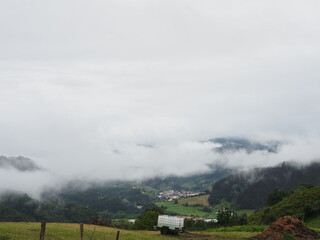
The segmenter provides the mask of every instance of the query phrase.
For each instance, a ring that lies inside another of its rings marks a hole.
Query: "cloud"
[[[318,127],[320,112],[319,83],[320,41],[319,28],[320,22],[318,1],[270,1],[266,2],[212,1],[106,1],[48,2],[33,0],[26,3],[14,0],[1,3],[0,14],[0,35],[1,39],[0,52],[0,127],[1,155],[30,157],[51,174],[48,179],[96,178],[101,180],[118,178],[127,179],[174,173],[181,175],[207,170],[207,164],[216,161],[225,161],[231,166],[246,166],[267,165],[292,159],[303,162],[318,158],[317,146],[320,133]],[[201,145],[199,141],[222,136],[237,136],[260,140],[281,140],[288,142],[277,155],[258,153],[250,155],[241,152],[231,156],[216,156],[207,145]],[[24,182],[24,177],[14,178],[15,172],[10,172],[17,183]]]
[[[1,181],[0,186],[0,193],[8,191],[12,191],[27,193],[36,198],[40,198],[41,192],[45,190],[48,187],[52,187],[57,188],[60,180],[53,175],[49,173],[44,171],[30,172],[22,172],[14,170],[0,169],[0,176]]]
[[[319,36],[317,32],[319,21],[318,10],[320,4],[316,1],[288,1],[280,3],[276,1],[261,2],[251,1],[245,3],[232,0],[221,3],[217,1],[203,1],[199,2],[178,0],[174,1],[102,1],[96,0],[88,2],[83,0],[66,2],[60,0],[49,3],[37,0],[33,0],[26,3],[15,0],[1,4],[1,22],[6,22],[1,27],[3,45],[0,49],[2,53],[2,58],[37,59],[67,59],[92,59],[99,58],[117,60],[169,59],[174,58],[208,58],[217,57],[223,60],[226,56],[233,57],[238,57],[247,62],[249,57],[255,60],[267,57],[278,56],[317,55],[319,51]]]
[[[320,161],[319,157],[320,153],[317,147],[320,142],[319,136],[307,136],[302,138],[301,136],[291,136],[287,142],[283,142],[281,147],[277,153],[265,151],[256,151],[249,153],[244,150],[242,151],[228,152],[222,154],[212,150],[219,145],[209,142],[199,142],[187,141],[149,146],[129,144],[111,144],[107,145],[99,152],[94,152],[88,148],[70,153],[59,151],[55,153],[49,153],[47,157],[37,158],[36,162],[46,167],[47,171],[30,172],[22,173],[17,171],[0,169],[1,173],[1,179],[4,184],[0,187],[1,191],[12,189],[23,191],[38,197],[44,189],[60,188],[70,181],[78,180],[92,182],[101,182],[117,180],[140,180],[146,178],[151,178],[157,176],[161,177],[171,175],[184,176],[199,173],[204,173],[210,171],[212,166],[218,165],[234,169],[239,171],[248,170],[259,167],[268,167],[276,165],[284,161],[288,161],[295,162],[300,165],[306,165],[314,161]],[[89,153],[84,154],[85,150]]]

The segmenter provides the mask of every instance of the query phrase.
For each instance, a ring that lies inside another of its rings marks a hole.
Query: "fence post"
[[[82,222],[80,225],[80,240],[83,240],[83,234],[84,230]]]
[[[119,240],[120,232],[121,231],[117,231],[117,233],[116,240]]]
[[[45,232],[46,226],[46,222],[42,221],[44,222],[41,222],[41,227],[40,236],[40,240],[44,240],[45,238]]]

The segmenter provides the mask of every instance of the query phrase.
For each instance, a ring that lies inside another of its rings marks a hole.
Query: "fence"
[[[38,239],[43,240],[45,240],[45,234],[46,226],[46,222],[41,222],[40,238]],[[80,224],[80,240],[84,240],[84,224]],[[116,240],[119,240],[120,235],[120,231],[117,231],[116,238]]]

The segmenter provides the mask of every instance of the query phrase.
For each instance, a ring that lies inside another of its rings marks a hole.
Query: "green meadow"
[[[216,216],[216,214],[214,210],[210,211],[212,212],[207,212],[203,211],[203,207],[183,206],[183,205],[179,203],[175,204],[174,202],[162,201],[160,202],[155,202],[155,204],[159,207],[165,207],[165,211],[170,214],[170,213],[175,214],[192,216],[199,217],[211,218],[215,218]]]
[[[230,207],[230,203],[226,202],[224,202],[218,205],[213,208],[208,208],[209,205],[208,200],[209,195],[201,195],[203,196],[198,196],[194,197],[186,198],[179,199],[176,203],[173,201],[163,201],[155,202],[155,204],[159,207],[164,207],[166,212],[169,214],[175,214],[192,216],[206,218],[216,218],[216,213],[217,209],[223,208],[226,207]],[[248,216],[252,214],[255,210],[237,210],[236,213],[240,216],[244,214]],[[192,206],[194,205],[203,205],[201,206]],[[185,205],[188,204],[188,206]]]
[[[213,239],[217,240],[230,239],[245,239],[255,235],[259,232],[236,232],[238,231],[230,232],[201,232],[195,233],[194,237],[186,236],[184,234],[176,235],[170,235],[166,236],[160,235],[159,231],[134,231],[120,230],[120,236],[119,240],[161,240],[168,239],[172,240],[193,239]],[[0,240],[34,240],[39,239],[40,227],[40,223],[0,223]],[[79,224],[51,223],[47,223],[47,226],[45,234],[45,240],[71,240],[80,239],[80,228]],[[91,225],[84,225],[84,240],[111,240],[116,239],[118,229]],[[196,235],[199,234],[199,237]]]

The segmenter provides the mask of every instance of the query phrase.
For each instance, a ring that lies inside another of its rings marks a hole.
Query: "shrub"
[[[193,231],[201,231],[206,230],[206,222],[205,224],[204,220],[198,219],[200,220],[189,219],[185,219],[184,222],[184,227],[186,230]]]

